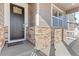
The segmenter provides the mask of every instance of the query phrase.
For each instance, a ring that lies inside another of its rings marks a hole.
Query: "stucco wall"
[[[35,26],[36,23],[35,23],[37,11],[37,5],[34,3],[29,3],[28,6],[28,26],[30,27]]]
[[[33,3],[29,3],[28,6],[28,16],[29,14],[28,19],[28,23],[30,27],[32,26],[36,26],[37,24],[38,23],[39,26],[50,26],[51,24],[51,4],[49,3],[38,3],[40,4]],[[37,21],[38,19],[40,21],[37,22]]]
[[[2,3],[0,3],[0,25],[4,25],[4,4]]]
[[[39,6],[39,25],[42,26],[50,26],[51,24],[51,4],[49,3],[40,3]]]
[[[0,47],[4,45],[5,40],[3,39],[5,39],[4,34],[4,4],[2,3],[0,3]]]
[[[37,4],[35,3],[28,3],[28,26],[26,36],[27,36],[27,40],[31,42],[33,44],[35,44],[35,34],[34,36],[35,30],[36,21],[37,9]]]

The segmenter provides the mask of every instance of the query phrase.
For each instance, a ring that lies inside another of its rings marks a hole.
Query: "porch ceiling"
[[[79,11],[79,3],[54,3],[55,5],[67,13],[70,13]]]

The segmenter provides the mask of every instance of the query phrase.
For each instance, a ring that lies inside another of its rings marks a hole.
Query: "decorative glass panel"
[[[13,7],[13,13],[22,14],[22,9],[17,7]]]

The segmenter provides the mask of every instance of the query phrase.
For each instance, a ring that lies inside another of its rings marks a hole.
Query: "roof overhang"
[[[70,13],[78,12],[79,10],[79,3],[55,3],[53,4],[62,10],[66,12],[65,13],[69,14]]]

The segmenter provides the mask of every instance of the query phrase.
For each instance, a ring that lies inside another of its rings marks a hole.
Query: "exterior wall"
[[[27,4],[30,6],[28,6],[28,10],[29,14],[28,12],[29,17],[28,15],[29,21],[28,19],[30,28],[31,26],[35,26],[36,24],[36,22],[39,18],[39,25],[42,26],[50,26],[51,24],[51,4],[49,3],[50,4],[46,3],[42,3],[38,4],[32,3]],[[38,8],[38,9],[37,10],[37,8]],[[39,11],[39,12],[38,13],[38,11]],[[37,15],[38,15],[38,16],[37,17]]]
[[[39,25],[42,26],[51,26],[51,4],[49,3],[40,3],[39,6]]]
[[[0,25],[4,25],[4,4],[2,3],[0,3]]]
[[[68,24],[68,29],[62,29],[61,30],[59,29],[55,29],[55,42],[61,41],[62,38],[65,42],[67,39],[67,37],[72,38],[74,37],[74,32],[76,25],[72,24],[72,23],[76,23],[76,21],[73,15],[71,14],[67,14],[68,20],[68,22],[71,22],[69,23]],[[55,6],[59,11],[60,9],[59,8]],[[63,11],[63,16],[65,14],[66,15]],[[63,30],[63,34],[62,31],[62,30]],[[62,10],[61,9],[61,11],[62,11]],[[56,33],[57,33],[57,34],[56,35]]]
[[[2,3],[0,3],[0,48],[4,45],[5,41],[4,30],[4,4]]]
[[[31,27],[36,25],[36,20],[37,8],[37,4],[33,3],[29,3],[28,6],[28,20],[29,24],[28,22],[29,25],[27,26]]]
[[[62,41],[63,38],[62,33],[63,27],[65,30],[64,26],[62,26],[64,27],[60,26],[57,28],[52,26],[52,28],[54,28],[54,36],[55,43],[59,43],[57,42]],[[64,16],[65,16],[65,12],[59,8],[54,4],[52,4],[53,9],[52,7],[52,9],[53,13],[52,11],[52,16],[54,16],[59,19],[59,17]],[[60,12],[61,15],[59,15]],[[55,24],[57,23],[56,21]],[[52,20],[53,20],[53,19],[52,18]],[[64,19],[63,18],[63,20],[64,20]],[[53,29],[52,29],[52,30],[53,30]]]
[[[27,31],[28,40],[32,43],[35,44],[35,47],[46,55],[49,55],[50,50],[50,46],[51,42],[50,44],[51,38],[51,28],[49,27],[51,24],[51,4],[45,3],[44,4],[42,3],[40,4],[29,4],[29,18],[28,16],[29,20],[28,18],[29,23],[29,27],[30,26]]]
[[[67,14],[67,17],[68,17],[68,22],[70,22],[70,23],[68,23],[68,29],[61,29],[61,30],[60,29],[55,29],[55,33],[58,33],[55,35],[55,38],[56,38],[55,40],[56,42],[60,40],[63,39],[63,40],[66,40],[67,39],[67,37],[72,37],[73,38],[74,37],[74,32],[73,31],[75,30],[75,27],[77,26],[71,23],[76,23],[76,21],[74,17],[72,14]],[[63,11],[59,9],[58,7],[56,7],[55,5],[54,6],[57,10]],[[63,15],[66,15],[65,12],[63,12]],[[61,30],[63,30],[63,33],[61,33],[62,31]],[[63,37],[62,36],[63,35]],[[57,38],[57,37],[59,37]],[[58,39],[58,38],[60,38]],[[63,19],[64,20],[64,19]]]
[[[73,15],[72,14],[68,14],[68,22],[72,22],[70,23],[68,23],[68,29],[64,29],[63,32],[63,39],[67,44],[66,40],[67,41],[70,42],[70,39],[74,39],[75,35],[74,37],[74,33],[76,26],[74,23],[76,23],[76,21]],[[69,41],[68,41],[68,40],[69,40]]]
[[[28,27],[26,31],[27,40],[33,44],[34,46],[35,44],[35,27],[34,26],[32,27]]]
[[[46,55],[50,55],[51,42],[50,44],[51,40],[51,26],[50,28],[51,24],[51,4],[49,3],[39,3],[38,7],[39,6],[38,10],[39,9],[38,11],[40,12],[38,13],[39,15],[38,19],[39,17],[39,25],[35,27],[35,32],[36,36],[35,34],[36,43],[35,44],[37,49],[38,49],[44,53]]]
[[[28,26],[26,36],[27,36],[27,40],[31,42],[31,43],[35,45],[35,35],[34,37],[35,31],[36,21],[37,9],[37,4],[33,3],[29,3],[28,6]]]

